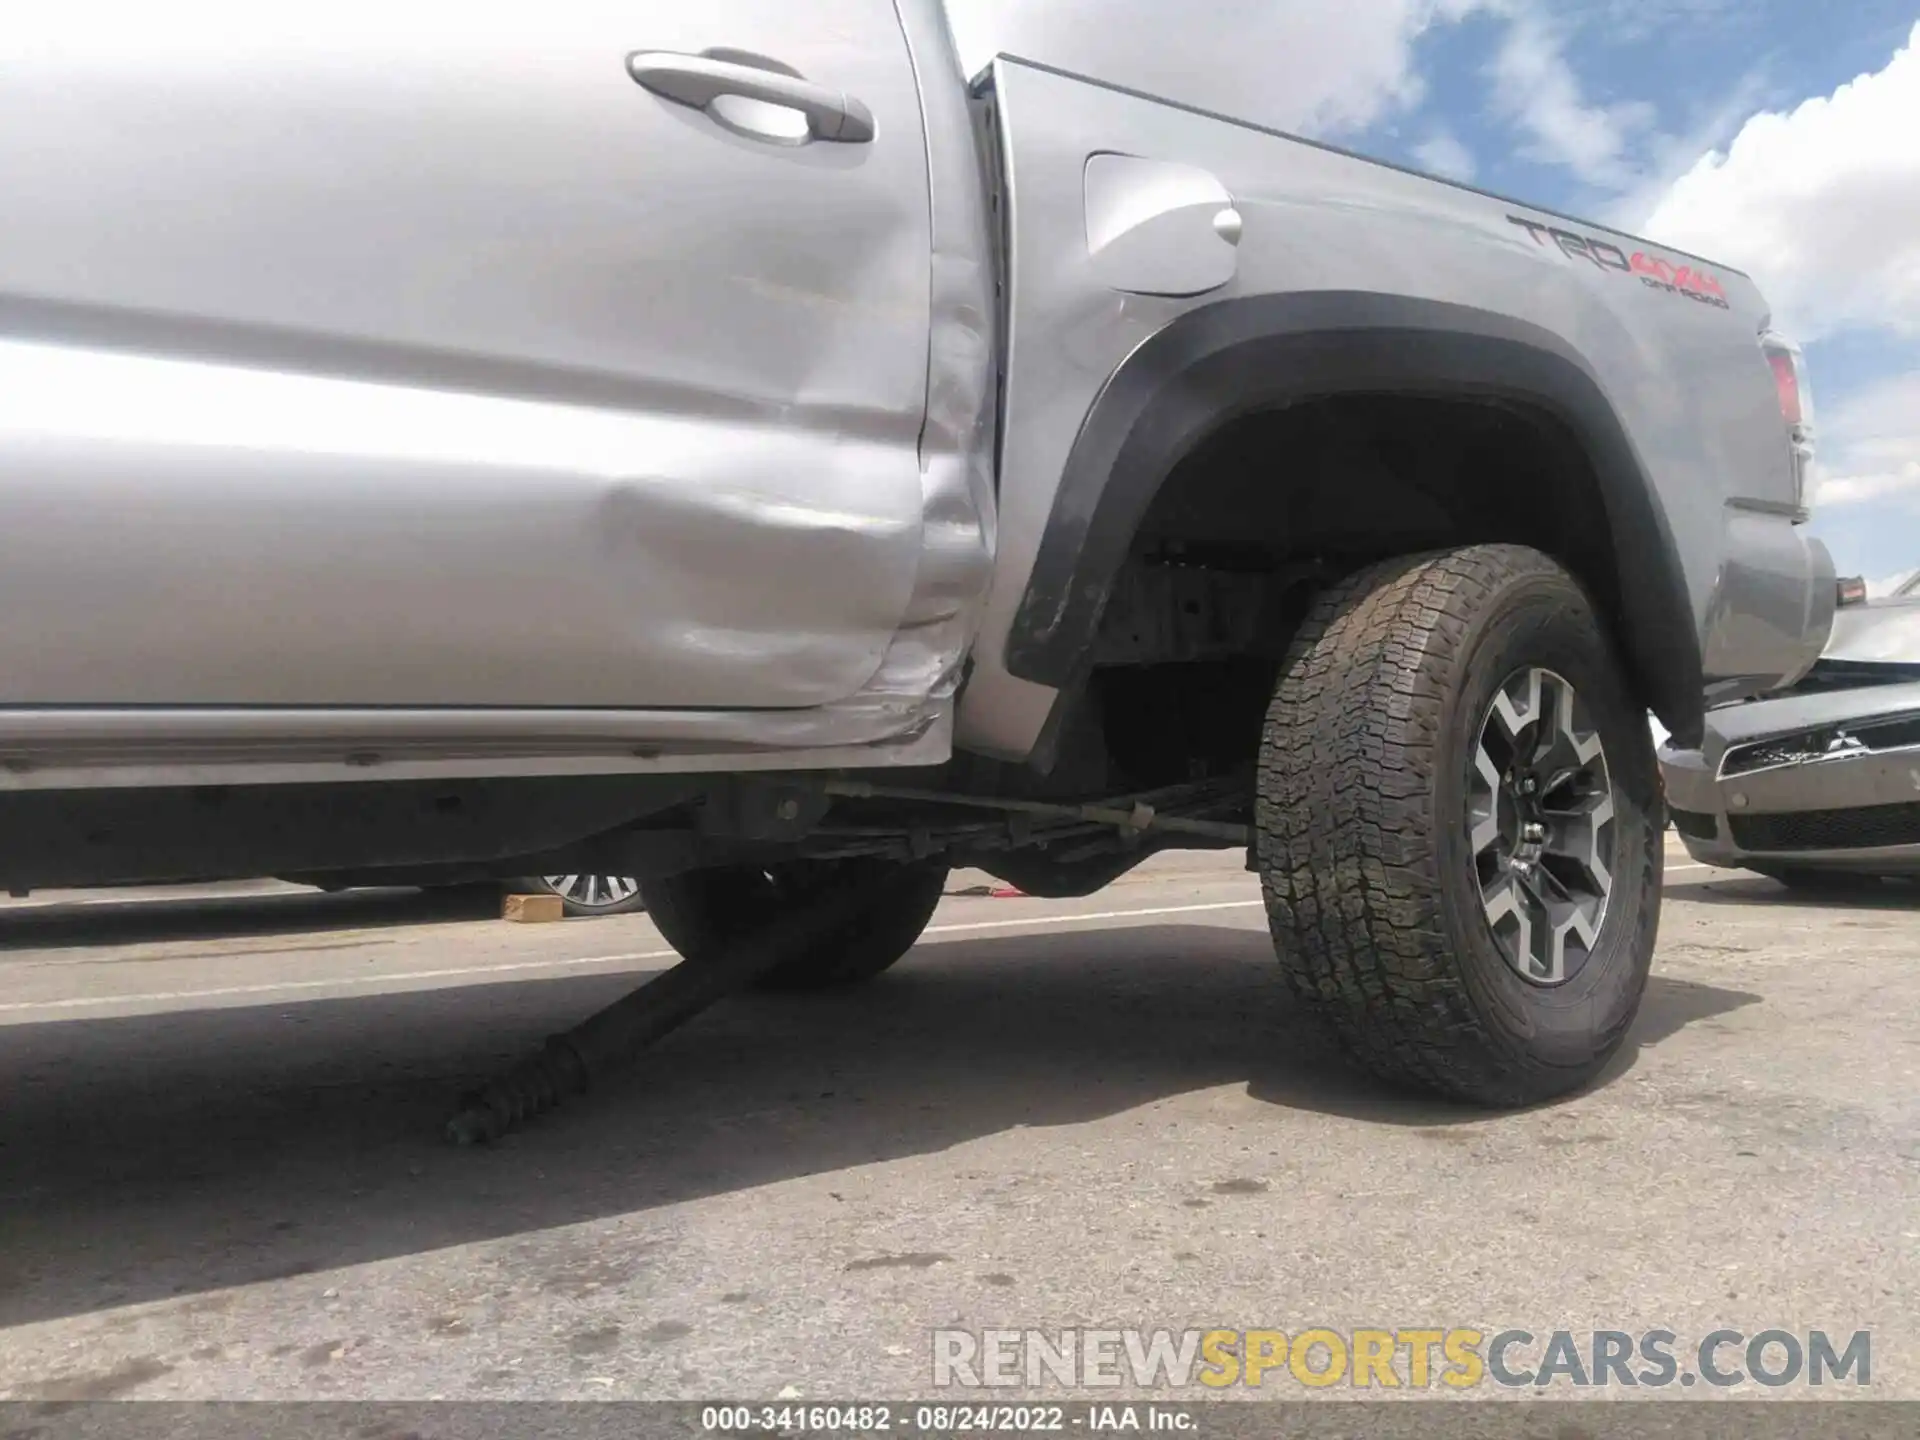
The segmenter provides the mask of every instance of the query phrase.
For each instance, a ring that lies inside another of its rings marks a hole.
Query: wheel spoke
[[[603,908],[624,903],[638,893],[638,881],[632,877],[583,874],[541,876],[543,883],[555,893],[572,902],[586,907]]]
[[[1548,962],[1546,943],[1552,935],[1552,922],[1546,906],[1529,883],[1509,869],[1482,893],[1488,922],[1513,967],[1525,978],[1540,981],[1547,978]]]
[[[1516,922],[1524,927],[1527,923],[1533,900],[1509,870],[1502,872],[1496,880],[1483,889],[1483,905],[1488,923],[1497,927],[1505,923]]]
[[[1538,720],[1543,702],[1542,693],[1545,672],[1536,669],[1516,674],[1494,697],[1487,721],[1483,728],[1483,742],[1488,726],[1496,726],[1514,750],[1518,750],[1523,736]]]
[[[1502,780],[1499,768],[1489,754],[1484,737],[1475,752],[1475,772],[1481,785],[1474,787],[1470,802],[1471,816],[1470,842],[1475,856],[1479,856],[1498,841],[1500,835],[1499,796]]]
[[[1568,765],[1572,757],[1572,686],[1557,676],[1548,676],[1540,686],[1540,726],[1534,730],[1534,772],[1543,776]]]

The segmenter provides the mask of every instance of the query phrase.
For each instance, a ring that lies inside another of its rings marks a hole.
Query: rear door
[[[890,0],[568,0],[235,5],[225,0],[69,0],[24,9],[0,38],[0,704],[806,707],[847,696],[872,674],[908,601],[920,552],[919,434],[926,387],[929,279],[927,161],[909,56]]]

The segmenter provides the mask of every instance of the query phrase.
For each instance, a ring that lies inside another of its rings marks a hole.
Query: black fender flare
[[[1525,406],[1560,423],[1583,450],[1599,484],[1615,557],[1616,635],[1646,703],[1678,739],[1697,732],[1703,716],[1703,661],[1678,550],[1651,477],[1600,383],[1579,353],[1551,331],[1503,315],[1441,301],[1363,292],[1312,292],[1219,301],[1184,313],[1137,347],[1108,378],[1086,415],[1065,464],[1045,530],[1006,644],[1005,667],[1016,677],[1064,690],[1082,674],[1106,600],[1147,510],[1175,465],[1221,427],[1242,416],[1308,401],[1362,393],[1488,400]]]

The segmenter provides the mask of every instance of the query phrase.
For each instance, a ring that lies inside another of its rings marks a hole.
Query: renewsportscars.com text
[[[1274,1329],[1134,1330],[945,1329],[933,1331],[933,1384],[940,1388],[1130,1387],[1136,1389],[1288,1386],[1458,1390],[1492,1385],[1511,1388],[1870,1386],[1871,1332],[1769,1329],[1750,1333],[1723,1328],[1689,1341],[1669,1329],[1591,1331],[1418,1327],[1343,1331],[1314,1327],[1291,1332]]]

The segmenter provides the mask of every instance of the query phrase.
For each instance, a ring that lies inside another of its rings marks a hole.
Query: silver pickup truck
[[[659,929],[693,961],[829,895],[867,896],[856,917],[784,955],[763,982],[808,987],[871,977],[914,943],[952,865],[981,866],[1036,895],[1086,894],[1165,846],[1244,847],[1261,877],[1282,973],[1365,1065],[1480,1104],[1525,1103],[1583,1083],[1621,1043],[1645,986],[1661,894],[1663,811],[1646,711],[1686,744],[1707,704],[1792,683],[1820,654],[1835,603],[1832,563],[1803,530],[1809,421],[1801,362],[1742,273],[1601,227],[1008,55],[969,79],[935,0],[594,0],[434,7],[67,3],[9,24],[0,51],[0,878],[10,889],[273,874],[338,884],[588,871],[638,876]]]

